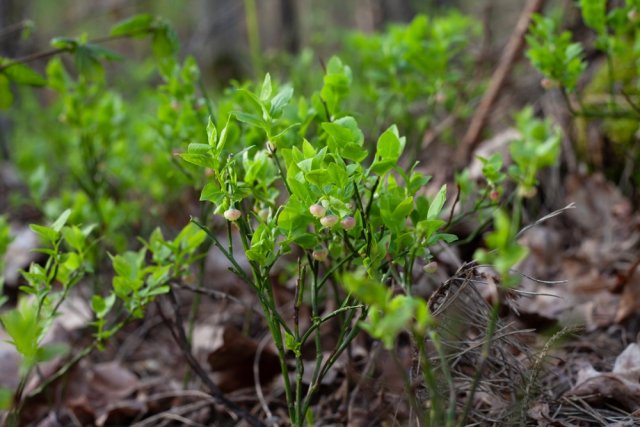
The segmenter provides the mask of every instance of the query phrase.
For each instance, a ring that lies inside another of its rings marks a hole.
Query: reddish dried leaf
[[[226,327],[223,334],[223,345],[208,355],[208,360],[211,370],[218,373],[218,385],[222,391],[229,392],[254,385],[253,365],[258,348],[258,343],[252,339],[243,335],[236,329],[232,327]],[[261,352],[259,363],[259,376],[261,384],[265,384],[271,380],[280,373],[279,359],[273,350],[266,347]]]

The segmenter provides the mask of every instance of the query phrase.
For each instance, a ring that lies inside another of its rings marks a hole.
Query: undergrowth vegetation
[[[457,186],[430,186],[431,177],[420,166],[423,133],[450,115],[456,123],[469,117],[484,84],[469,81],[473,71],[472,40],[479,35],[479,24],[455,12],[435,18],[420,16],[407,25],[393,25],[384,34],[352,34],[335,57],[280,81],[268,73],[255,81],[237,82],[214,96],[207,95],[195,58],[180,58],[177,37],[166,20],[141,14],[114,25],[109,35],[92,40],[95,35],[53,39],[44,76],[20,59],[0,58],[0,104],[8,109],[15,124],[11,148],[12,157],[29,189],[28,196],[12,195],[13,206],[35,205],[43,220],[30,226],[39,239],[43,261],[27,268],[15,307],[3,299],[2,327],[21,357],[19,388],[0,391],[0,404],[9,414],[8,423],[16,426],[25,403],[82,358],[100,349],[129,323],[144,317],[149,306],[163,299],[176,308],[178,292],[207,289],[204,259],[211,250],[227,260],[229,270],[256,296],[280,364],[289,423],[296,426],[314,425],[314,405],[324,379],[362,330],[392,351],[401,336],[409,335],[419,355],[421,374],[431,398],[429,404],[419,403],[407,372],[406,398],[424,426],[465,425],[475,389],[459,402],[438,328],[427,301],[412,291],[419,278],[440,268],[433,254],[459,242],[454,227],[465,219],[484,225],[484,247],[475,251],[475,262],[495,266],[502,288],[518,287],[518,277],[512,270],[528,253],[517,240],[527,199],[535,198],[540,171],[558,164],[562,134],[549,120],[537,118],[530,106],[512,117],[520,137],[509,146],[509,161],[499,153],[482,159],[482,180],[472,180],[464,170],[457,177]],[[605,1],[580,1],[583,20],[596,34],[594,48],[607,54],[602,70],[608,91],[607,99],[590,100],[588,91],[601,80],[598,74],[585,84],[586,49],[549,17],[536,17],[528,37],[528,58],[544,76],[543,87],[561,92],[578,125],[602,119],[620,144],[630,144],[638,126],[638,1],[607,11]],[[87,287],[94,319],[92,343],[69,356],[67,363],[35,390],[24,391],[41,363],[68,353],[68,348],[42,343],[63,302],[78,287]],[[115,39],[142,39],[134,43],[148,43],[153,59],[137,67],[120,67],[139,83],[128,93],[114,83],[112,61],[125,59],[104,45]],[[214,397],[253,424],[260,423],[227,401],[189,352],[190,323],[199,313],[196,299],[189,319],[175,319],[175,339],[184,350],[186,360]],[[482,352],[487,355],[499,317],[500,301],[493,301]],[[274,287],[294,283],[295,299],[284,305],[274,296]],[[7,218],[0,216],[0,255],[4,254],[11,240]],[[320,330],[329,322],[339,330],[337,342],[327,347]],[[302,349],[312,349],[314,364],[307,364]],[[43,95],[48,109],[40,110]],[[26,86],[46,87],[35,92]],[[477,368],[474,385],[481,379]],[[318,85],[313,74],[322,74]]]

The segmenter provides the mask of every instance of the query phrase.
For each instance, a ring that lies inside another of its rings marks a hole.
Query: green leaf
[[[216,205],[221,204],[225,197],[226,197],[227,193],[221,189],[217,183],[213,182],[208,182],[204,187],[201,193],[199,201],[208,201]]]
[[[12,105],[13,101],[13,94],[12,94],[8,78],[3,74],[0,73],[0,109],[8,109]]]
[[[294,336],[289,333],[285,331],[285,345],[288,350],[292,351],[295,355],[299,356],[300,354],[301,343],[296,340]]]
[[[208,118],[208,122],[206,130],[207,131],[208,143],[210,147],[216,147],[217,145],[218,138],[217,131],[216,127],[212,120],[211,116]]]
[[[52,229],[57,233],[59,233],[66,223],[71,213],[71,209],[67,209],[61,213],[59,217],[55,220],[51,226]]]
[[[112,293],[106,298],[96,294],[93,295],[91,301],[91,307],[97,318],[104,318],[109,312],[112,308],[114,304],[116,299],[116,295]]]
[[[173,266],[171,265],[165,265],[163,266],[157,266],[149,267],[151,274],[148,276],[147,281],[149,288],[162,288],[163,290],[158,293],[154,293],[153,295],[161,294],[168,292],[169,288],[167,287],[164,291],[166,283],[170,276],[170,272]]]
[[[5,313],[0,316],[0,321],[10,338],[12,343],[23,358],[23,368],[29,368],[35,364],[38,351],[38,347],[39,341],[44,330],[43,324],[38,320],[38,305],[33,303],[27,298],[22,298],[19,302],[16,308]]]
[[[1,72],[11,81],[18,84],[34,86],[43,86],[47,83],[44,77],[34,70],[26,65],[19,62],[13,62],[6,58],[0,58],[0,65],[4,65],[7,67]]]
[[[286,87],[281,89],[271,101],[271,105],[270,114],[276,118],[282,111],[286,105],[288,105],[293,95],[293,87]]]
[[[378,306],[379,307],[384,307],[391,296],[391,291],[381,283],[367,276],[361,271],[354,273],[347,273],[342,276],[342,283],[346,290],[354,295],[365,304]]]
[[[36,355],[36,361],[37,363],[49,361],[57,357],[62,356],[66,354],[70,351],[70,347],[63,343],[51,343],[38,348]]]
[[[250,125],[254,127],[264,128],[265,124],[264,120],[259,116],[255,114],[248,113],[237,111],[232,112],[236,119],[242,122]]]
[[[59,233],[49,227],[43,226],[36,224],[31,224],[30,227],[31,230],[38,235],[43,242],[54,243],[59,238]]]
[[[356,120],[350,116],[345,116],[333,122],[328,122],[322,123],[322,127],[325,132],[339,144],[344,144],[351,143],[362,144],[364,140],[364,136],[358,125]]]
[[[112,26],[110,34],[113,36],[125,36],[123,35],[139,36],[151,29],[153,22],[153,17],[147,14],[138,14],[125,19]]]
[[[67,88],[73,85],[72,80],[66,71],[60,57],[55,57],[47,63],[46,72],[48,81],[50,87],[60,92],[64,92]]]
[[[430,220],[437,219],[443,207],[446,200],[446,184],[444,184],[431,202],[428,212],[427,217]]]
[[[190,143],[187,148],[188,153],[195,154],[205,154],[210,152],[212,147],[208,144],[198,143]]]
[[[408,197],[401,202],[401,203],[397,205],[393,211],[392,216],[396,222],[400,225],[405,223],[404,222],[409,215],[413,209],[413,197]]]
[[[178,248],[183,251],[187,253],[192,253],[203,243],[206,238],[206,233],[196,225],[192,223],[188,223],[180,232],[176,238],[174,239],[174,243],[177,244]]]
[[[179,49],[179,44],[178,37],[173,27],[163,20],[155,20],[152,42],[152,48],[154,55],[160,59],[164,59],[176,55]]]
[[[210,155],[187,153],[182,153],[178,155],[182,160],[195,165],[205,167],[212,167],[212,160]]]
[[[261,100],[259,101],[265,102],[269,100],[271,96],[272,91],[271,78],[269,73],[268,72],[265,76],[262,86],[259,99]]]
[[[85,248],[86,243],[86,238],[84,234],[80,228],[76,226],[70,227],[63,227],[62,234],[64,239],[71,247],[79,252],[83,252]]]
[[[585,24],[600,34],[604,33],[606,29],[606,12],[607,0],[580,0],[580,6]]]
[[[362,147],[364,140],[364,136],[357,123],[353,117],[347,116],[339,119],[333,122],[328,122],[322,123],[322,128],[329,136],[328,146],[333,151],[338,153],[344,158],[356,162],[360,162],[366,158],[369,153]]]
[[[130,280],[138,279],[142,273],[141,269],[146,251],[146,249],[142,249],[138,252],[128,251],[121,255],[112,256],[112,261],[113,267],[118,276]]]
[[[75,50],[75,54],[74,58],[76,67],[79,73],[89,78],[95,78],[99,79],[102,78],[104,72],[103,65],[91,49],[81,45],[78,45]]]
[[[219,154],[220,154],[225,147],[228,138],[231,115],[227,115],[227,120],[224,127],[222,128],[218,141],[215,152]]]
[[[397,161],[401,155],[404,147],[404,139],[400,140],[397,125],[393,125],[385,131],[379,138],[377,144],[377,150],[376,154],[383,160],[392,160]]]
[[[70,51],[75,51],[75,50],[79,44],[78,40],[74,38],[64,37],[57,37],[52,39],[50,43],[53,48]]]

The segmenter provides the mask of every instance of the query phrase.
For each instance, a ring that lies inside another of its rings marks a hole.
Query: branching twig
[[[10,62],[0,65],[0,72],[17,64],[26,64],[40,59],[44,59],[69,50],[66,48],[56,48],[50,50],[37,52],[15,59]],[[100,37],[91,40],[86,44],[99,44],[122,39],[129,38],[135,35],[143,34],[151,31],[149,30],[145,30],[143,31],[138,31],[124,34]]]
[[[170,291],[168,294],[168,298],[173,308],[175,318],[172,322],[164,312],[160,303],[156,301],[160,315],[167,326],[174,340],[179,346],[181,351],[187,362],[196,375],[200,378],[209,390],[213,398],[219,403],[225,406],[237,416],[243,419],[253,427],[265,427],[265,424],[224,396],[223,392],[219,388],[211,379],[207,373],[195,357],[192,352],[184,329],[182,316],[180,313],[180,308],[174,292]]]

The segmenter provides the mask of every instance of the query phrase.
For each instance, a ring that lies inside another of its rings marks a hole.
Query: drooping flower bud
[[[317,249],[312,252],[312,256],[314,260],[322,262],[326,260],[328,256],[328,252],[327,250],[323,248],[318,248],[320,249]]]
[[[338,217],[334,215],[327,215],[320,219],[322,226],[329,228],[335,225],[338,221]]]
[[[309,210],[312,215],[317,218],[321,218],[325,216],[326,214],[326,209],[321,205],[316,203],[310,206]]]
[[[438,266],[437,262],[433,261],[431,261],[423,267],[423,271],[430,274],[437,272]]]
[[[347,216],[341,221],[341,225],[344,230],[350,230],[354,228],[356,224],[356,222],[355,218],[351,216]]]
[[[224,217],[229,221],[234,222],[239,219],[242,214],[240,210],[233,208],[231,208],[226,210],[223,214]]]

